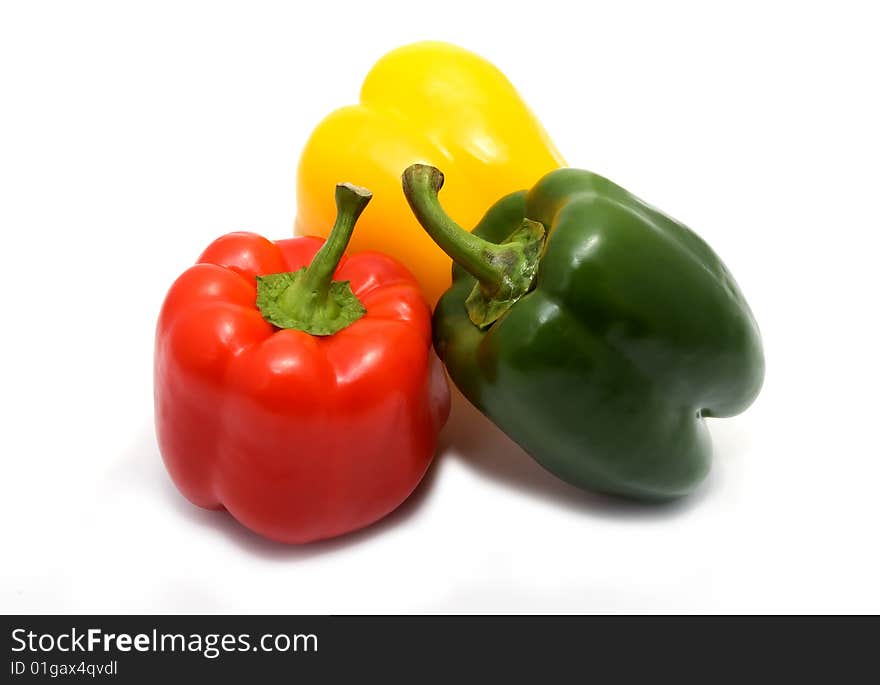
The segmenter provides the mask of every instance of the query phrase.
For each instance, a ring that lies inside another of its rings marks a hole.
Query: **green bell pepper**
[[[764,361],[758,326],[733,277],[710,247],[692,231],[601,176],[583,170],[563,169],[548,173],[531,190],[509,194],[491,207],[471,234],[446,215],[437,198],[444,175],[432,166],[414,165],[403,174],[404,191],[416,217],[437,244],[455,261],[452,286],[439,301],[434,314],[434,345],[456,385],[469,400],[549,471],[579,487],[638,499],[663,500],[688,494],[703,480],[711,464],[711,444],[704,418],[733,416],[751,405],[763,383]]]

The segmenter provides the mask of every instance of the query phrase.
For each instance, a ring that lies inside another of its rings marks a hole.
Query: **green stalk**
[[[465,303],[472,322],[481,328],[490,326],[519,299],[530,291],[535,282],[545,234],[543,224],[527,219],[501,244],[491,243],[465,230],[447,215],[439,201],[438,194],[444,184],[444,176],[438,168],[415,163],[404,171],[402,178],[403,191],[416,218],[438,246],[477,280],[477,284]]]
[[[337,333],[363,316],[367,311],[354,294],[348,281],[334,281],[333,276],[351,238],[356,222],[372,197],[368,190],[348,183],[337,184],[335,197],[337,210],[336,221],[327,239],[310,264],[295,272],[257,276],[257,305],[265,319],[277,327],[294,329],[321,336]]]

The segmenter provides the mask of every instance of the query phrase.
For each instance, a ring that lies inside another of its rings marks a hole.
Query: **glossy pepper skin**
[[[241,523],[263,536],[286,543],[301,543],[336,536],[370,524],[396,508],[416,487],[432,460],[438,432],[449,412],[448,389],[441,365],[431,350],[430,312],[412,275],[396,261],[378,253],[362,253],[337,261],[345,240],[323,265],[336,282],[346,281],[366,312],[355,311],[358,318],[333,334],[317,335],[271,324],[258,306],[258,289],[280,278],[266,275],[292,273],[316,261],[325,240],[311,236],[273,242],[253,233],[232,233],[219,238],[172,285],[162,308],[157,327],[154,374],[156,431],[164,462],[178,489],[197,506],[227,510]],[[313,321],[316,306],[306,291],[305,318]],[[338,314],[336,304],[331,304],[329,320]]]
[[[415,162],[427,162],[447,169],[450,179],[444,199],[451,212],[468,226],[477,221],[485,209],[487,197],[496,197],[534,184],[542,175],[565,164],[542,127],[505,76],[495,66],[471,52],[444,42],[420,42],[396,49],[380,59],[367,75],[360,92],[360,103],[335,110],[318,125],[306,143],[298,166],[296,232],[300,234],[331,226],[335,208],[324,190],[339,181],[338,172],[341,168],[353,182],[373,189],[375,198],[362,217],[352,241],[352,250],[377,250],[398,259],[416,275],[431,306],[450,285],[450,260],[425,234],[414,219],[400,191],[400,171]]]
[[[487,311],[481,302],[466,304],[470,298],[499,298],[490,274],[483,274],[480,282],[458,263],[454,268],[452,288],[442,297],[434,313],[434,343],[453,380],[469,400],[553,474],[579,487],[637,499],[664,500],[690,493],[710,470],[711,444],[704,417],[732,417],[750,405],[763,383],[764,362],[758,326],[733,277],[712,249],[692,231],[601,176],[583,170],[565,169],[548,173],[531,190],[508,195],[491,207],[472,233],[486,241],[483,253],[515,279],[522,273],[522,225],[540,229],[537,271],[494,321],[479,319]],[[404,176],[406,191],[426,228],[465,263],[474,256],[461,246],[459,229],[436,204],[443,174],[426,167],[413,167]]]

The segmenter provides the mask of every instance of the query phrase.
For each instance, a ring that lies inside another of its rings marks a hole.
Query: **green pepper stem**
[[[480,238],[461,227],[446,214],[439,201],[438,194],[444,183],[444,174],[438,169],[430,165],[414,164],[405,170],[402,177],[403,191],[412,210],[418,221],[438,246],[458,264],[478,280],[486,290],[495,291],[503,287],[505,273],[500,265],[504,260],[499,258],[505,248]]]
[[[535,282],[546,233],[543,225],[524,217],[520,225],[512,231],[505,241],[499,244],[487,241],[463,229],[448,216],[440,204],[438,194],[443,185],[444,177],[441,171],[429,165],[415,164],[405,170],[402,176],[403,191],[417,220],[440,248],[478,281],[465,303],[470,320],[482,329],[488,327],[531,290]]]

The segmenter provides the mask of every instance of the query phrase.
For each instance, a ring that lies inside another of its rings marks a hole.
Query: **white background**
[[[460,2],[382,3],[364,3],[4,3],[0,18],[0,227],[2,417],[0,610],[7,612],[299,612],[880,611],[878,400],[878,256],[880,169],[877,20],[867,3],[802,3]],[[153,435],[151,371],[154,321],[168,285],[216,235],[244,227],[278,239],[293,231],[297,155],[312,127],[331,109],[356,99],[361,79],[381,53],[423,38],[445,39],[477,51],[497,64],[517,86],[571,164],[603,173],[693,227],[722,255],[748,298],[763,331],[768,366],[765,388],[754,406],[738,418],[710,422],[717,452],[712,475],[696,495],[663,508],[609,502],[577,491],[547,474],[458,397],[435,466],[416,495],[387,520],[359,534],[306,547],[285,547],[256,538],[222,513],[197,510],[177,493],[163,469]]]

